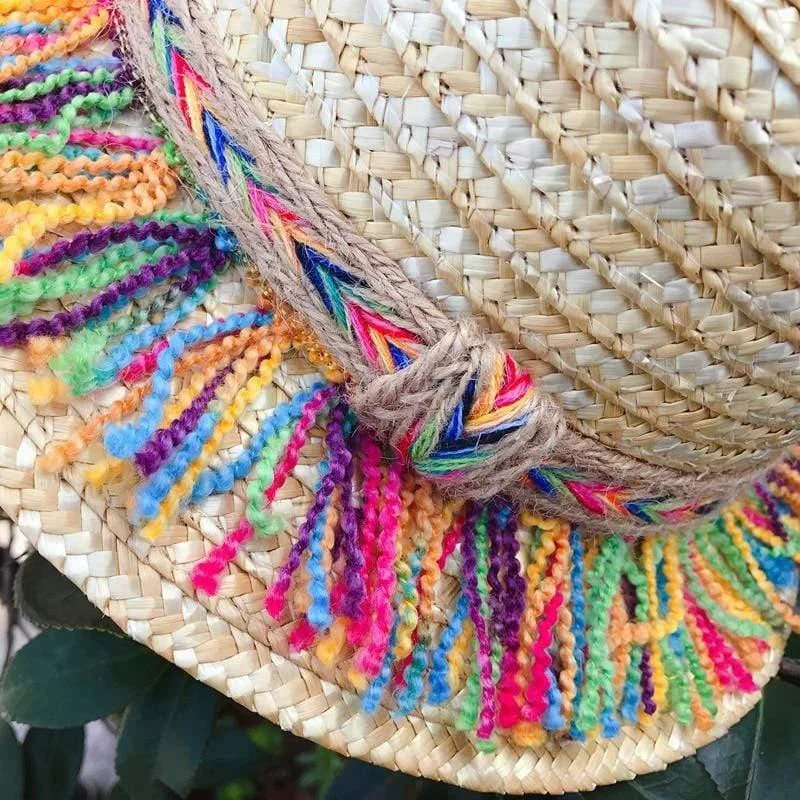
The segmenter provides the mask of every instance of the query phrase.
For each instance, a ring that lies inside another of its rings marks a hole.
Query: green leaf
[[[116,766],[121,782],[132,798],[150,799],[150,787],[158,780],[181,797],[187,794],[203,757],[204,749],[211,733],[218,697],[215,691],[195,680],[176,668],[170,668],[142,695],[131,704],[124,715],[117,746]]]
[[[207,743],[193,784],[194,788],[211,789],[218,788],[232,782],[254,777],[273,761],[252,740],[251,734],[233,725],[218,726]]]
[[[25,560],[17,573],[14,590],[15,602],[20,612],[39,628],[90,629],[98,629],[121,635],[119,628],[87,599],[78,587],[65,577],[42,556],[35,552]]]
[[[267,722],[262,722],[261,724],[247,729],[247,735],[253,744],[265,753],[276,755],[282,750],[285,742],[285,734],[278,726]]]
[[[797,797],[797,789],[793,778],[797,773],[797,759],[800,752],[800,728],[796,723],[796,709],[800,703],[800,689],[778,680],[774,680],[767,685],[761,703],[724,737],[699,751],[697,756],[717,784],[721,795],[726,800],[789,800]]]
[[[800,635],[796,634],[791,634],[788,639],[784,652],[784,657],[800,659]]]
[[[174,800],[178,797],[166,787],[157,781],[147,787],[146,800]],[[112,789],[107,800],[135,800],[126,790],[122,783],[117,782]]]
[[[150,651],[128,639],[97,631],[82,630],[70,631],[53,629],[44,632],[25,645],[12,659],[0,683],[0,710],[6,718],[39,727],[52,728],[72,727],[107,715],[122,708],[153,683],[166,667],[166,663]]]
[[[800,749],[800,727],[796,722],[796,710],[800,704],[800,689],[779,680],[774,680],[767,685],[760,703],[722,738],[699,750],[696,756],[684,759],[672,765],[665,771],[639,777],[632,781],[598,789],[586,797],[590,800],[794,800],[799,796],[795,780]]]
[[[307,761],[311,766],[311,770],[303,775],[304,780],[311,772],[315,779],[313,783],[318,784],[320,791],[319,796],[325,800],[404,800],[415,795],[415,779],[403,773],[395,772],[364,762],[353,759],[347,760],[333,777],[326,776],[328,784],[320,786],[318,780],[325,772],[319,763],[329,751],[318,747],[308,753],[303,754],[303,761]]]
[[[23,800],[23,753],[20,745],[11,726],[4,721],[0,719],[0,774],[2,783],[3,797],[7,800]]]
[[[495,793],[489,794],[463,789],[447,784],[426,780],[417,780],[417,785],[412,791],[416,790],[416,794],[411,795],[407,793],[400,796],[405,800],[406,797],[413,796],[415,800],[490,800],[506,800],[506,796]],[[518,796],[518,800],[552,800],[552,798],[535,795]],[[570,800],[569,796],[558,796],[558,800]]]
[[[25,788],[25,800],[70,800],[76,789],[83,756],[84,744],[84,729],[80,727],[55,730],[33,728],[29,730],[24,743],[24,752],[26,783]]]
[[[338,754],[321,746],[317,746],[312,749],[299,755],[297,760],[306,767],[299,781],[299,785],[314,792],[317,797],[322,798],[328,797],[337,798],[341,795],[331,794],[330,790],[335,781],[337,775],[347,768],[348,762]]]
[[[743,796],[746,800],[793,800],[799,795],[796,782],[798,758],[800,751],[800,727],[797,723],[797,709],[800,704],[800,689],[778,680],[774,680],[767,686],[758,709],[758,717],[753,748],[751,752],[746,790]]]
[[[717,789],[716,785],[701,763],[694,757],[689,757],[674,764],[664,771],[641,776],[632,781],[596,789],[590,796],[592,800],[722,800],[722,796]]]
[[[751,711],[724,736],[698,751],[696,757],[705,768],[717,786],[720,794],[725,800],[744,800],[750,768],[751,759],[758,730],[762,706],[760,705]]]
[[[256,786],[250,781],[245,779],[231,782],[223,787],[216,795],[217,800],[253,800],[256,796]]]

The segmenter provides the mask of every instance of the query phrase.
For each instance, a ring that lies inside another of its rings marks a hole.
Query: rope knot
[[[512,358],[494,345],[467,320],[456,322],[436,343],[423,350],[416,359],[395,373],[373,376],[349,387],[350,402],[360,419],[384,441],[388,441],[422,474],[439,483],[465,491],[475,497],[488,497],[518,483],[532,466],[539,464],[549,454],[564,431],[563,415],[554,402],[537,391],[531,378]]]

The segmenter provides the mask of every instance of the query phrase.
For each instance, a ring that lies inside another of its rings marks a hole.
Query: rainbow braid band
[[[405,320],[402,307],[393,307],[360,277],[347,270],[335,254],[310,232],[311,226],[292,209],[277,187],[263,176],[247,143],[237,139],[221,118],[212,84],[190,63],[181,22],[166,0],[143,0],[152,39],[152,58],[174,100],[174,109],[191,138],[216,173],[225,192],[240,199],[243,213],[253,220],[274,249],[279,247],[299,278],[303,276],[339,332],[358,348],[365,362],[384,375],[413,369],[429,348]],[[497,447],[529,424],[541,399],[532,379],[507,353],[496,351],[490,367],[474,371],[460,386],[458,396],[447,401],[444,424],[438,414],[423,412],[392,438],[392,446],[419,474],[445,486],[466,484],[472,471],[497,456]],[[665,491],[653,495],[652,480],[645,486],[629,487],[578,469],[544,462],[531,469],[514,495],[523,502],[546,499],[552,507],[574,508],[587,518],[604,519],[632,530],[649,525],[686,525],[716,510],[719,497],[702,495],[703,489],[692,481],[690,497]],[[517,454],[518,462],[529,456],[523,447]],[[426,403],[419,402],[415,412],[418,416]],[[395,415],[386,424],[398,423]],[[366,402],[368,409],[380,404]]]
[[[28,388],[31,399],[40,404],[124,386],[117,400],[43,455],[42,467],[60,470],[93,442],[103,441],[107,455],[86,476],[97,487],[126,480],[131,488],[130,518],[144,536],[156,541],[178,512],[247,480],[245,514],[190,572],[200,597],[216,594],[252,537],[273,537],[287,525],[274,506],[314,429],[323,433],[323,453],[310,506],[263,600],[264,615],[291,625],[290,646],[342,671],[369,711],[383,704],[405,715],[422,706],[446,704],[455,724],[488,750],[501,734],[524,746],[552,737],[614,737],[623,723],[642,724],[668,712],[684,723],[710,729],[725,693],[756,693],[761,668],[789,629],[800,630],[800,618],[786,598],[795,594],[800,553],[800,453],[792,454],[749,491],[690,532],[640,540],[616,536],[596,537],[564,520],[543,518],[497,496],[486,502],[452,500],[396,452],[388,453],[358,424],[341,388],[342,372],[313,335],[286,308],[251,308],[214,320],[202,308],[220,277],[235,269],[236,242],[212,215],[165,208],[176,192],[176,174],[188,175],[173,146],[154,134],[126,134],[117,117],[134,100],[119,55],[84,48],[109,22],[106,7],[79,0],[0,2],[0,175],[8,200],[3,207],[0,300],[0,344],[26,349],[32,361],[52,370]],[[359,287],[305,236],[268,187],[248,182],[271,225],[291,233],[298,260],[331,310],[381,364],[397,366],[414,357],[418,342],[360,294]],[[264,416],[240,453],[224,452],[223,437],[261,397],[288,351],[303,353],[324,376]],[[588,487],[569,471],[543,468],[530,476],[543,493],[571,492],[604,516],[610,508],[647,519],[676,512],[669,499],[639,501],[612,487]],[[483,400],[474,398],[461,409],[453,440],[466,441],[485,425]],[[509,365],[493,396],[510,410],[532,385]],[[181,90],[189,114],[211,132],[216,124],[196,103],[183,66]],[[226,141],[219,162],[246,175],[247,155]],[[455,456],[434,444],[430,471]],[[172,64],[181,56],[167,39]]]
[[[276,187],[262,179],[251,154],[232,136],[207,101],[214,98],[210,85],[189,63],[180,45],[180,26],[176,17],[162,0],[152,0],[149,9],[156,54],[184,122],[214,164],[225,186],[244,198],[249,212],[272,241],[283,247],[299,273],[305,275],[339,329],[352,337],[369,363],[388,373],[406,368],[418,358],[425,347],[418,334],[407,328],[400,313],[372,296],[366,283],[339,266],[332,252],[309,234],[306,224],[282,200]],[[492,455],[491,446],[497,439],[526,425],[531,398],[536,392],[532,379],[508,356],[498,353],[491,380],[485,380],[482,394],[477,393],[477,375],[472,378],[438,438],[431,425],[419,420],[396,445],[401,455],[408,458],[421,475],[456,479],[459,471]]]

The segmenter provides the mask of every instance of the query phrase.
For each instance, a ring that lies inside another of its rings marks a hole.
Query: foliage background
[[[389,771],[340,756],[284,732],[186,675],[183,671],[124,636],[73,585],[35,552],[21,561],[0,548],[0,592],[9,616],[8,645],[24,619],[42,631],[6,661],[0,686],[0,800],[87,800],[96,796],[113,800],[390,800],[463,800],[492,797]],[[800,723],[800,640],[791,639],[779,678],[769,684],[759,705],[726,736],[664,771],[582,795],[566,795],[567,800],[786,800],[800,798]],[[79,781],[86,742],[85,725],[99,719],[116,735],[116,785],[99,796]]]

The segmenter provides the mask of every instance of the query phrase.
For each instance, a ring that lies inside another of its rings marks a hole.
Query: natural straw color
[[[729,459],[747,460],[732,442],[753,446],[766,432],[764,411],[792,437],[796,389],[791,373],[797,336],[791,313],[797,301],[796,204],[734,141],[728,142],[708,111],[681,95],[655,49],[640,32],[623,29],[623,12],[610,4],[565,4],[558,12],[570,22],[568,35],[548,29],[542,3],[519,9],[513,4],[470,3],[467,16],[459,3],[392,9],[380,3],[335,5],[236,0],[205,5],[220,31],[248,103],[296,148],[309,170],[361,230],[399,255],[408,272],[424,280],[447,307],[451,295],[444,278],[549,364],[530,362],[544,387],[558,392],[576,427],[650,461],[720,469]],[[595,255],[591,270],[564,256],[560,262],[537,225],[530,187],[557,198],[557,215],[571,222]],[[578,84],[573,45],[584,39],[596,84]],[[673,19],[716,19],[705,3],[692,17],[675,8]],[[783,95],[769,107],[782,118],[790,88],[779,80]],[[729,36],[730,17],[721,9],[716,36]],[[530,225],[508,195],[530,210]],[[528,287],[536,269],[541,271],[533,298]],[[621,114],[598,108],[595,93]],[[566,75],[556,71],[557,58],[564,58]],[[750,245],[771,259],[759,263]],[[603,258],[616,269],[604,275]],[[499,232],[510,247],[498,247]]]
[[[238,484],[234,492],[208,501],[172,527],[158,547],[150,544],[129,527],[125,511],[127,487],[121,484],[101,494],[86,484],[84,473],[97,459],[97,446],[91,448],[59,478],[36,467],[36,457],[54,442],[65,440],[96,407],[86,400],[34,409],[24,389],[36,372],[22,352],[0,351],[0,414],[0,505],[35,547],[131,636],[210,685],[287,730],[342,753],[394,769],[482,791],[526,793],[582,791],[660,769],[722,735],[758,701],[758,694],[725,695],[714,728],[705,732],[679,726],[670,714],[662,714],[653,724],[640,728],[626,725],[615,739],[586,742],[549,740],[542,746],[521,749],[500,737],[496,753],[478,753],[467,736],[452,727],[453,706],[396,718],[383,706],[373,714],[364,713],[340,669],[323,667],[316,659],[289,653],[288,636],[294,621],[279,625],[269,623],[261,608],[265,587],[284,559],[294,535],[288,532],[261,542],[238,557],[217,598],[195,597],[189,580],[190,568],[235,524],[245,503],[244,487]],[[243,416],[224,445],[234,447],[249,437],[256,426],[256,416],[313,379],[306,361],[292,358],[278,373],[276,389],[260,408]],[[304,449],[302,461],[275,501],[278,512],[299,520],[308,505],[318,452],[318,439]],[[241,283],[227,283],[216,292],[225,301],[207,308],[216,316],[247,305]],[[760,686],[777,670],[780,653],[779,639],[757,679]],[[104,392],[101,408],[120,394],[118,388]],[[451,602],[451,592],[445,587],[436,604]]]
[[[453,355],[451,347],[432,348],[417,372],[380,377],[380,386],[374,386],[377,377],[351,361],[352,348],[344,355],[345,365],[354,369],[369,386],[369,392],[354,391],[355,399],[365,396],[371,401],[359,408],[368,424],[385,431],[387,419],[401,423],[437,398],[445,396],[446,381],[430,382],[431,375],[460,384],[466,371],[457,364],[474,365],[492,354],[485,341],[463,327],[460,334],[448,333],[453,343],[461,342],[457,357],[434,363],[435,353]],[[319,301],[300,291],[296,274],[274,259],[274,248],[265,242],[261,233],[238,210],[227,190],[220,186],[189,137],[178,135],[179,143],[188,153],[203,184],[240,237],[246,250],[264,267],[265,260],[272,259],[267,277],[311,322],[336,355],[342,356],[341,337],[334,336],[324,314],[320,313]],[[545,406],[522,432],[508,436],[496,459],[491,459],[459,488],[482,497],[514,483],[514,477],[535,463],[554,445],[554,437],[546,438],[538,449],[535,438],[543,428],[557,434],[555,408]],[[247,117],[249,105],[217,52],[215,41],[202,11],[190,22],[186,8],[181,15],[188,25],[182,40],[203,72],[209,73],[216,97],[213,102],[234,133],[253,130],[255,126]],[[295,169],[285,150],[265,128],[262,142],[255,136],[242,137],[264,168],[264,175],[276,179],[282,190],[321,231],[325,242],[335,236],[330,230],[335,218],[308,179]],[[588,468],[589,473],[611,475],[617,480],[629,474],[638,486],[673,486],[689,486],[670,473],[623,459],[580,437],[569,434],[560,440],[552,461]],[[143,45],[145,22],[135,5],[125,3],[121,6],[132,31],[130,46],[162,113],[177,132],[182,124],[171,105],[171,100],[155,88],[161,84]],[[349,233],[344,249],[338,232],[332,246],[347,263],[356,251],[372,254],[376,249]],[[718,496],[731,486],[726,478],[714,484],[707,478],[701,483],[708,496]],[[381,278],[392,279],[387,298],[397,300],[394,289],[403,283],[395,268],[387,272],[381,263]],[[406,287],[407,308],[417,324],[416,304],[419,297]],[[762,463],[771,453],[763,450],[755,462],[736,453],[735,464]],[[413,387],[411,409],[398,402]],[[722,464],[709,462],[703,470],[725,467],[726,459],[717,459]],[[387,280],[381,280],[375,294],[387,291]],[[448,329],[439,316],[434,322],[440,331]],[[360,275],[375,283],[375,270]],[[791,439],[790,431],[776,440],[785,443]],[[556,507],[557,513],[570,513],[570,508]],[[696,466],[691,462],[683,462],[683,468]],[[362,265],[367,257],[354,259]],[[442,402],[431,404],[436,410]],[[376,416],[375,407],[383,412]]]

